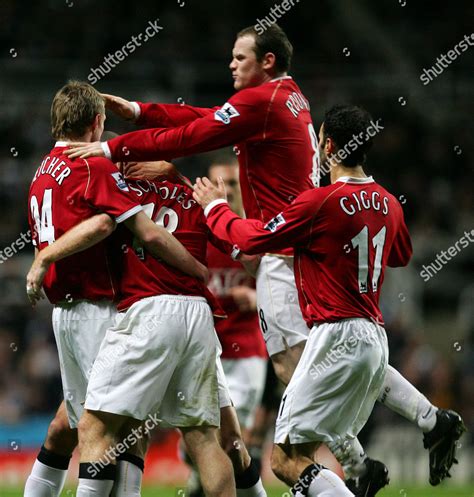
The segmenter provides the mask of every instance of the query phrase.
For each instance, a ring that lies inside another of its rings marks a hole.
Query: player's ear
[[[275,54],[271,52],[267,52],[263,57],[262,62],[262,68],[267,71],[271,70],[275,68],[276,59]]]
[[[326,137],[324,145],[324,149],[327,156],[328,154],[328,156],[335,153],[337,148],[335,143],[330,137]]]

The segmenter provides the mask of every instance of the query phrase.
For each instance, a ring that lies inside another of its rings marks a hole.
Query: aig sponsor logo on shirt
[[[284,218],[282,214],[279,214],[271,220],[265,225],[264,229],[268,230],[271,232],[275,232],[279,226],[286,223],[286,221]]]
[[[123,191],[127,191],[128,193],[129,189],[128,186],[125,180],[120,172],[116,172],[118,173],[112,173],[112,177],[114,178],[119,189]]]
[[[231,119],[240,115],[238,111],[229,103],[227,102],[220,108],[222,109],[217,110],[214,115],[215,116],[215,120],[219,120],[225,124],[229,124],[231,121]]]

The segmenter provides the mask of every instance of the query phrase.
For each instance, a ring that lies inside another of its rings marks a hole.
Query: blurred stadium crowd
[[[383,302],[391,353],[391,363],[438,406],[455,408],[464,418],[471,432],[474,428],[474,280],[474,246],[470,243],[426,283],[420,276],[421,267],[434,261],[438,252],[449,249],[466,231],[474,230],[472,187],[474,183],[472,132],[473,99],[472,68],[474,50],[465,53],[426,88],[420,81],[420,73],[473,28],[467,22],[474,17],[474,4],[463,0],[454,15],[449,4],[419,2],[402,7],[398,2],[358,2],[325,0],[315,3],[303,0],[280,20],[295,48],[292,73],[311,103],[314,123],[320,125],[325,109],[335,102],[354,102],[365,106],[385,127],[377,137],[367,171],[401,199],[414,244],[414,259],[409,268],[389,272]],[[137,50],[95,85],[99,90],[132,99],[190,103],[203,106],[222,104],[233,91],[227,67],[235,32],[266,14],[272,2],[244,2],[218,1],[162,5],[149,1],[132,4],[104,1],[58,2],[51,0],[28,4],[6,0],[1,5],[3,55],[1,60],[0,125],[0,251],[12,245],[27,228],[27,194],[31,178],[43,154],[50,149],[49,106],[55,92],[68,78],[86,79],[91,67],[99,66],[104,56],[119,49],[130,37],[144,29],[148,21],[159,17],[164,30]],[[59,368],[50,319],[50,307],[46,303],[33,311],[27,303],[24,277],[33,254],[30,245],[0,264],[0,424],[8,425],[39,415],[50,416],[62,397]],[[369,428],[405,422],[383,407],[376,408]],[[176,162],[191,179],[204,172],[205,160],[197,156]],[[105,127],[118,132],[132,129],[110,117]]]

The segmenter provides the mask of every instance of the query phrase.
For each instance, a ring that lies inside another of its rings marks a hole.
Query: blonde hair
[[[54,139],[69,138],[76,138],[84,135],[88,127],[92,125],[97,114],[105,114],[105,108],[104,99],[96,89],[88,83],[77,81],[70,81],[55,94],[51,108],[51,117],[52,135]]]

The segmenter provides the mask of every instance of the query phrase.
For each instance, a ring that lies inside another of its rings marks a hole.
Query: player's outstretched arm
[[[154,257],[163,259],[168,264],[179,269],[183,272],[197,278],[206,283],[208,280],[208,271],[206,267],[194,258],[180,242],[164,228],[157,225],[141,211],[125,221],[125,224],[143,244],[145,247]]]
[[[261,139],[265,125],[267,113],[261,110],[265,107],[266,100],[259,95],[242,91],[235,95],[220,108],[184,125],[170,128],[165,126],[131,132],[114,138],[101,144],[97,142],[92,144],[70,144],[65,153],[72,158],[80,157],[85,158],[92,156],[105,156],[114,162],[125,161],[169,160],[179,157],[186,156],[218,149],[244,141],[252,137]]]
[[[79,252],[87,249],[98,243],[108,237],[115,230],[115,223],[108,214],[98,214],[86,220],[72,228],[49,246],[38,252],[27,276],[27,291],[28,297],[32,305],[36,305],[37,301],[44,297],[41,291],[43,280],[51,264]]]
[[[297,197],[293,203],[266,224],[258,220],[252,219],[243,219],[231,211],[225,199],[225,186],[222,178],[218,178],[218,187],[214,186],[208,178],[197,178],[193,194],[194,199],[203,207],[207,220],[207,224],[216,237],[229,243],[236,244],[244,253],[252,255],[292,247],[308,245],[312,235],[317,228],[314,219],[319,209],[319,205],[324,198],[315,198],[315,190],[308,190]]]
[[[180,126],[213,112],[216,109],[195,107],[183,103],[175,104],[143,103],[133,102],[118,96],[107,94],[101,94],[105,101],[106,109],[111,111],[115,114],[123,119],[131,121],[135,121],[140,125],[148,127],[173,127]]]

